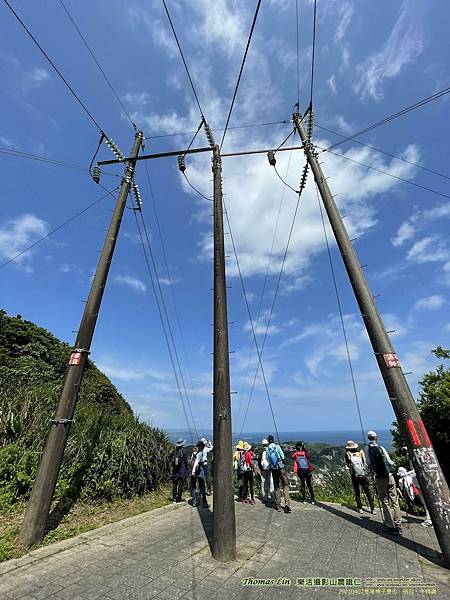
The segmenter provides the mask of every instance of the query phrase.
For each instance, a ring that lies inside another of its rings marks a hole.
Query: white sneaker
[[[420,524],[424,527],[433,526],[432,521],[428,519],[424,521]]]

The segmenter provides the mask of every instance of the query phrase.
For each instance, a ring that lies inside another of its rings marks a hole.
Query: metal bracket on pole
[[[57,425],[61,424],[65,425],[75,422],[75,419],[59,418],[55,418],[51,420],[51,423]]]

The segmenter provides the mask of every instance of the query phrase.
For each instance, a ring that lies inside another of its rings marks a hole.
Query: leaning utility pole
[[[214,292],[214,340],[213,344],[214,358],[213,408],[214,484],[213,536],[212,553],[216,560],[227,562],[234,560],[236,556],[236,540],[232,452],[232,439],[228,338],[227,304],[225,266],[221,164],[220,149],[216,144],[213,148],[212,166],[214,187]]]
[[[127,162],[115,208],[100,257],[73,350],[71,354],[59,403],[55,416],[51,422],[51,426],[42,455],[38,471],[19,536],[20,543],[25,547],[29,547],[41,541],[44,535],[45,527],[57,481],[60,467],[65,449],[71,423],[72,423],[78,395],[90,351],[90,347],[110,266],[135,168],[135,160]],[[142,132],[137,131],[131,154],[132,158],[137,157],[143,138]]]
[[[417,408],[396,354],[379,313],[360,264],[322,170],[317,158],[317,153],[314,146],[308,138],[299,113],[295,112],[292,118],[303,143],[306,157],[311,168],[323,202],[340,251],[368,333],[378,364],[382,376],[400,428],[413,460],[416,471],[445,561],[450,567],[450,492],[424,425]]]

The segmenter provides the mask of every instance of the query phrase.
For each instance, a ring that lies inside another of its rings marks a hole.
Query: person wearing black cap
[[[183,502],[182,495],[186,478],[188,474],[188,463],[184,448],[185,441],[183,438],[179,438],[176,445],[175,450],[171,453],[172,471],[173,493],[173,503],[179,503]]]
[[[275,497],[276,502],[275,507],[278,512],[290,513],[291,511],[290,505],[289,484],[285,467],[283,462],[285,458],[283,451],[279,445],[274,443],[273,435],[268,435],[267,439],[269,443],[267,450],[273,478]],[[283,510],[281,503],[281,486],[283,486],[284,501],[285,505]]]

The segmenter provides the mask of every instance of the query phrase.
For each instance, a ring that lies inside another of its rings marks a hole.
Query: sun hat
[[[247,442],[245,441],[243,445],[243,449],[247,451],[251,449],[252,446]]]
[[[261,443],[263,446],[266,445],[268,445],[269,444],[267,439],[265,438],[264,438]]]
[[[407,475],[407,470],[403,467],[399,467],[399,469],[397,471],[397,475],[401,477],[403,477]]]
[[[368,431],[367,435],[369,439],[375,438],[379,436],[377,434],[376,432],[371,430],[372,431]]]
[[[358,444],[356,443],[352,440],[348,440],[346,446],[346,448],[347,450],[354,449],[358,448]]]
[[[184,446],[185,442],[186,441],[182,438],[179,438],[177,441],[176,446],[180,447],[183,446]]]
[[[200,439],[200,440],[205,446],[207,443],[207,439],[203,437],[203,438]]]
[[[242,450],[244,446],[244,442],[241,440],[239,440],[236,445],[236,449]]]

